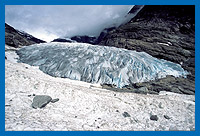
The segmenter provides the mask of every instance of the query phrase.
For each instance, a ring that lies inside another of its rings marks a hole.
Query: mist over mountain
[[[130,15],[126,15],[134,5],[6,5],[5,10],[5,21],[9,24],[16,28],[16,29],[25,31],[36,37],[46,41],[51,41],[56,38],[63,37],[70,37],[78,35],[98,36],[103,29],[109,27],[114,26],[118,26],[123,23],[131,19]]]

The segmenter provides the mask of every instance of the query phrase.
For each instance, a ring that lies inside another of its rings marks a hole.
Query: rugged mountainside
[[[111,31],[106,35],[100,43],[101,45],[112,46],[121,48],[125,48],[131,50],[142,51],[146,52],[151,55],[158,58],[167,60],[181,64],[184,68],[192,73],[191,77],[194,81],[195,67],[195,10],[195,6],[157,6],[150,5],[148,6],[144,6],[142,10],[127,24],[123,25],[118,28]]]
[[[195,94],[195,6],[190,5],[184,6],[157,6],[150,5],[148,6],[144,6],[142,10],[129,22],[127,24],[123,25],[118,28],[111,31],[104,37],[100,43],[100,45],[108,46],[112,46],[120,48],[124,48],[130,50],[143,51],[153,56],[158,58],[168,60],[177,63],[181,64],[183,68],[191,73],[186,78],[176,78],[171,81],[172,78],[170,76],[164,79],[157,81],[153,82],[141,83],[139,86],[147,87],[149,89],[156,92],[161,89],[167,91],[177,92],[189,94]],[[138,86],[134,84],[130,89]],[[171,89],[175,87],[177,89]]]
[[[5,44],[16,48],[21,46],[25,46],[37,43],[45,43],[45,41],[39,39],[34,37],[31,35],[24,32],[21,32],[15,29],[9,25],[5,23]]]

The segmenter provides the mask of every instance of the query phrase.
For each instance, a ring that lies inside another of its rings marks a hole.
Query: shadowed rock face
[[[123,48],[130,50],[143,51],[153,56],[158,58],[168,60],[177,63],[182,64],[183,68],[191,72],[191,75],[187,77],[194,80],[195,76],[195,32],[195,6],[191,5],[181,6],[157,6],[150,5],[148,6],[144,6],[142,10],[127,24],[123,25],[116,29],[109,32],[103,39],[100,43],[101,45],[118,47]]]
[[[180,77],[167,76],[164,78],[158,79],[146,82],[140,83],[136,83],[131,85],[125,86],[124,87],[119,89],[120,88],[115,88],[115,86],[107,84],[103,84],[102,87],[106,89],[118,92],[129,92],[147,94],[158,94],[162,91],[177,93],[181,94],[194,95],[195,93],[195,81]]]
[[[142,10],[127,24],[123,25],[118,28],[111,31],[104,37],[100,43],[101,45],[118,47],[119,48],[125,48],[129,50],[143,51],[157,58],[168,60],[177,63],[182,64],[182,67],[191,73],[187,78],[176,78],[169,76],[165,78],[153,81],[136,84],[132,84],[132,86],[126,87],[118,91],[133,91],[139,89],[137,88],[145,87],[150,91],[147,93],[157,93],[163,90],[178,93],[191,94],[195,94],[195,6],[190,5],[184,6],[183,5],[179,6],[156,6],[150,5],[152,6],[144,6]],[[129,12],[133,11],[134,13],[134,9]]]
[[[22,46],[26,46],[37,43],[45,43],[45,41],[41,40],[36,38],[31,35],[28,34],[24,32],[21,32],[15,29],[9,25],[5,23],[5,44],[7,44],[8,45],[16,48]]]
[[[185,94],[194,95],[195,93],[195,82],[191,80],[188,80],[185,78],[180,77],[178,78],[172,76],[168,76],[162,79],[158,79],[153,81],[141,83],[138,83],[134,84],[134,88],[148,87],[146,88],[150,91],[152,91],[149,93],[159,93],[161,91],[172,92],[176,93]]]

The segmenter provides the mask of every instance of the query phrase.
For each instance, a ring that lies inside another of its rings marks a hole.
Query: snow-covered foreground
[[[26,64],[20,63],[15,63],[5,59],[5,131],[20,130],[195,130],[195,96],[169,93],[163,92],[159,95],[146,95],[131,93],[112,92],[108,90],[102,89],[99,85],[95,85],[88,83],[66,79],[52,77],[44,73],[35,67],[32,67]],[[32,109],[31,104],[34,96],[32,94],[40,95],[44,94],[49,95],[53,98],[59,98],[60,100],[55,103],[50,103],[45,107],[41,109]],[[158,115],[158,121],[154,121],[150,119],[151,115]],[[124,112],[128,113],[131,117],[124,117]],[[166,119],[168,115],[170,119]]]

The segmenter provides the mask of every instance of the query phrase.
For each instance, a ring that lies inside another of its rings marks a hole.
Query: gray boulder
[[[32,107],[36,109],[38,108],[42,108],[46,106],[50,101],[51,103],[52,98],[50,96],[46,95],[36,95],[33,100]]]

